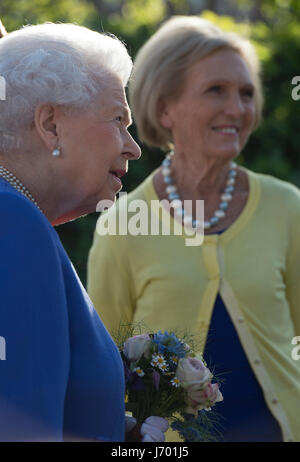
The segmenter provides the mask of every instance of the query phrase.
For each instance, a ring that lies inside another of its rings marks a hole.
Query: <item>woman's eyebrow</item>
[[[121,101],[120,102],[116,102],[113,107],[117,110],[121,110],[122,114],[127,126],[131,125],[132,124],[132,120],[130,108],[129,107],[125,102]]]
[[[133,121],[132,122],[131,112],[129,106],[125,105],[122,105],[122,109],[125,121],[126,121],[126,125],[129,126],[131,125]]]
[[[208,85],[212,85],[223,84],[232,83],[232,81],[231,79],[221,78],[207,78],[209,79],[205,79],[201,80],[201,84]],[[250,81],[245,81],[240,83],[243,84],[241,85],[248,86],[254,88],[254,84]]]

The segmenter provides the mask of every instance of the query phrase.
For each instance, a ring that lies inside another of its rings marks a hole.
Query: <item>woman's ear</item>
[[[39,137],[49,150],[53,150],[58,144],[58,139],[57,126],[58,120],[60,116],[60,110],[54,105],[50,103],[46,103],[37,106],[35,110],[34,123],[36,131]]]
[[[157,111],[158,115],[158,119],[163,128],[170,129],[172,128],[172,120],[170,116],[168,103],[164,100],[160,99],[158,103]]]

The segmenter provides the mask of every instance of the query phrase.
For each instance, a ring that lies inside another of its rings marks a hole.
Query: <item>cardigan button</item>
[[[255,359],[254,362],[254,364],[258,364],[256,365],[261,364],[261,360],[259,359]]]
[[[271,403],[275,405],[278,404],[278,400],[275,398],[271,400]]]
[[[244,322],[244,318],[243,317],[239,317],[238,319],[237,317],[237,321],[240,323]]]

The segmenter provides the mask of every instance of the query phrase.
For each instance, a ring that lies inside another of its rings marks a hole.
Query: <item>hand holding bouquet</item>
[[[179,425],[186,429],[186,421],[192,428],[199,418],[199,411],[207,411],[218,402],[223,400],[218,384],[212,383],[213,375],[204,362],[202,358],[196,356],[190,347],[173,333],[159,332],[152,334],[142,334],[127,339],[121,349],[121,354],[124,364],[127,401],[127,410],[132,412],[132,416],[136,419],[136,426],[135,431],[136,439],[140,439],[139,433],[143,423],[151,416],[162,417],[166,419],[171,419],[173,423],[172,427],[183,434]],[[182,418],[178,420],[178,413]],[[202,434],[199,440],[203,441]]]

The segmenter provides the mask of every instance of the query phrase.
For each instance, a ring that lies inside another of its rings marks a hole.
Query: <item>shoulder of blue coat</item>
[[[9,227],[16,233],[21,232],[24,228],[32,230],[36,234],[56,234],[52,227],[52,226],[40,210],[27,198],[13,189],[4,189],[0,188],[0,218],[2,226],[2,230]]]

